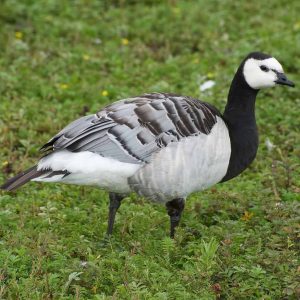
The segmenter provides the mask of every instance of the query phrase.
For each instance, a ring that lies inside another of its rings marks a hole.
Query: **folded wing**
[[[204,102],[188,97],[184,97],[171,94],[156,93],[152,93],[133,98],[125,99],[108,106],[94,115],[89,115],[81,118],[71,123],[56,135],[40,149],[46,152],[52,152],[58,150],[65,149],[74,152],[88,151],[99,154],[104,157],[110,157],[122,162],[138,164],[149,162],[152,154],[167,146],[169,143],[177,142],[186,137],[202,134],[209,134],[212,128],[217,123],[217,116],[221,115],[214,107]]]

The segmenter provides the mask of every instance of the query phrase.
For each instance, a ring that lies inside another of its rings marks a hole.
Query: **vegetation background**
[[[258,50],[274,55],[283,65],[287,74],[297,85],[295,89],[276,88],[260,92],[257,103],[257,119],[261,141],[257,159],[247,171],[236,179],[203,192],[190,196],[175,241],[168,239],[169,221],[163,206],[155,205],[133,195],[124,202],[117,217],[114,235],[108,242],[104,242],[107,218],[107,193],[93,188],[31,183],[15,193],[0,193],[0,299],[300,299],[299,273],[300,127],[299,67],[300,63],[300,2],[295,0],[285,2],[278,0],[266,1],[204,0],[182,1],[105,1],[85,0],[67,1],[1,0],[0,5],[0,131],[1,151],[0,155],[1,183],[8,177],[32,165],[39,156],[38,148],[69,122],[82,115],[95,112],[115,100],[148,92],[167,91],[200,98],[213,104],[223,111],[232,77],[242,58],[250,52]],[[212,79],[216,84],[211,89],[201,92],[198,85]]]

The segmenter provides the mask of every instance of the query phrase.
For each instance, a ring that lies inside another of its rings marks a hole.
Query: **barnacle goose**
[[[1,188],[10,191],[14,190],[29,181],[56,182],[97,186],[108,190],[110,194],[109,216],[107,234],[112,233],[115,216],[122,200],[129,192],[135,192],[151,200],[165,204],[170,218],[170,236],[174,237],[175,228],[179,223],[186,197],[193,192],[203,190],[217,183],[228,181],[243,172],[255,158],[258,146],[258,135],[255,118],[255,102],[257,93],[262,88],[271,87],[277,84],[291,86],[295,85],[286,78],[281,65],[274,57],[258,52],[252,52],[242,61],[232,81],[225,110],[223,114],[210,104],[189,97],[163,93],[152,93],[115,102],[93,115],[85,116],[71,123],[46,143],[41,149],[45,154],[35,166],[7,181]]]

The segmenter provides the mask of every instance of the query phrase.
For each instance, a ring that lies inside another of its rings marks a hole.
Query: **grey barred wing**
[[[171,94],[153,93],[133,98],[125,99],[114,103],[108,106],[94,115],[90,115],[77,119],[62,130],[43,146],[41,150],[50,152],[63,149],[73,152],[90,151],[105,157],[110,157],[123,162],[139,164],[149,162],[152,154],[167,146],[169,143],[177,142],[186,137],[202,134],[209,134],[217,119],[220,114],[217,109],[207,103],[188,97],[184,97]]]

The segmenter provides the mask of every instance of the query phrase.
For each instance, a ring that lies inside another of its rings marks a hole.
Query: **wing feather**
[[[66,149],[73,152],[88,151],[94,152],[105,157],[111,157],[123,162],[127,162],[139,164],[150,161],[152,154],[167,146],[169,143],[177,142],[186,137],[202,134],[209,134],[215,124],[220,113],[216,108],[204,102],[188,97],[184,97],[171,94],[157,93],[152,93],[133,98],[125,99],[112,104],[108,106],[94,115],[85,116],[76,120],[67,126],[45,144],[41,149],[45,151],[55,151],[61,149]]]

